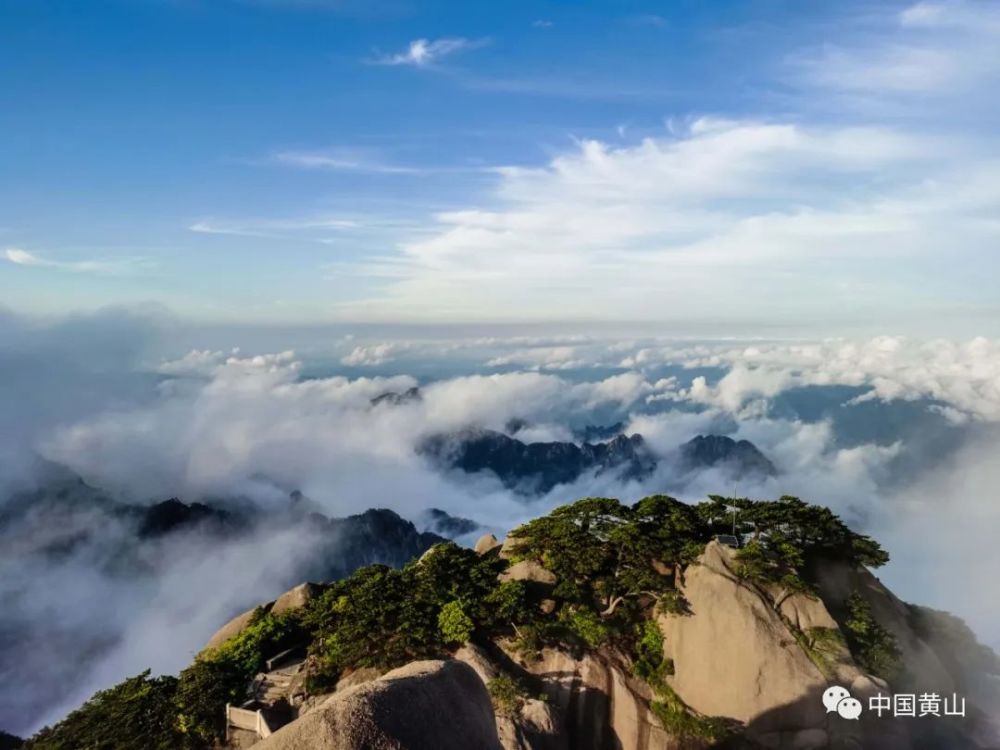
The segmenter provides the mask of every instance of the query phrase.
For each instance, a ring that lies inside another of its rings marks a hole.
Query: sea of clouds
[[[235,336],[228,348],[183,350],[177,322],[157,311],[116,311],[41,323],[6,314],[0,326],[0,498],[33,488],[57,465],[121,501],[152,502],[164,499],[243,498],[278,509],[296,488],[334,517],[383,506],[415,521],[431,506],[474,519],[499,533],[558,504],[587,495],[613,495],[629,501],[659,491],[696,502],[709,493],[769,497],[790,494],[833,507],[855,527],[880,539],[894,559],[879,575],[904,599],[947,609],[966,619],[984,641],[1000,646],[1000,609],[987,593],[1000,563],[1000,547],[994,543],[1000,481],[1000,342],[985,339],[921,341],[888,336],[854,341],[689,341],[569,335],[369,339],[340,333],[316,337],[304,351],[274,351],[247,334]],[[2,717],[4,728],[25,733],[60,717],[94,691],[151,666],[155,672],[177,672],[230,615],[280,593],[294,564],[310,551],[294,534],[260,534],[226,544],[181,536],[160,552],[176,561],[153,581],[106,575],[101,564],[120,529],[109,520],[103,535],[56,562],[0,553],[0,596],[15,604],[0,616],[0,632],[12,633],[14,620],[104,643],[74,669],[54,663],[63,652],[27,655],[38,678],[30,705]],[[640,482],[622,482],[611,473],[589,475],[530,499],[506,490],[495,477],[447,474],[414,450],[425,437],[473,426],[501,430],[515,418],[528,424],[517,436],[526,441],[569,440],[580,426],[625,421],[627,433],[640,432],[660,461],[656,474]],[[698,434],[720,433],[751,440],[780,468],[778,476],[736,480],[723,470],[683,471],[672,458],[678,446]],[[420,386],[421,400],[372,406],[374,396]]]

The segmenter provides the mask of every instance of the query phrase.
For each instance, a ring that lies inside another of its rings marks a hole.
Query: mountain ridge
[[[494,750],[732,748],[912,748],[920,750],[993,747],[997,736],[990,721],[997,697],[979,677],[1000,676],[1000,657],[976,641],[958,619],[901,602],[868,571],[889,559],[876,541],[852,531],[828,510],[787,496],[769,502],[715,496],[691,506],[667,496],[649,496],[629,506],[611,498],[587,498],[554,510],[513,530],[501,547],[487,539],[475,551],[440,543],[399,570],[371,565],[338,582],[301,586],[225,625],[176,684],[125,683],[114,690],[161,691],[181,722],[160,732],[193,747],[208,746],[226,729],[222,701],[234,704],[249,683],[267,679],[273,656],[307,642],[307,658],[296,662],[283,697],[292,719],[258,742],[261,750],[352,750],[371,747],[474,747]],[[961,694],[970,701],[968,717],[913,725],[865,714],[856,722],[827,714],[821,697],[829,685],[841,685],[860,700],[892,691]],[[83,731],[97,712],[113,710],[122,697],[112,692],[29,741],[29,748],[47,750],[68,733]],[[716,521],[736,506],[741,547],[732,549],[715,538],[730,527]],[[463,719],[449,724],[392,721],[391,716],[439,715],[448,706]]]
[[[623,422],[604,428],[588,427],[581,434],[588,436],[610,436],[603,441],[578,443],[569,441],[525,442],[516,437],[520,427],[512,434],[481,428],[469,428],[455,433],[431,436],[421,444],[419,451],[444,468],[470,474],[485,472],[493,473],[506,487],[527,495],[547,493],[558,485],[571,483],[590,470],[597,474],[612,473],[622,481],[648,479],[661,463],[640,433],[625,434]],[[715,468],[735,479],[746,478],[756,479],[777,476],[778,468],[752,442],[711,434],[697,436],[678,446],[672,468],[681,474]]]

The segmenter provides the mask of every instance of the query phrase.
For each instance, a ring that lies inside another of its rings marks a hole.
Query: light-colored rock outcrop
[[[792,595],[773,605],[780,592],[763,590],[737,576],[736,550],[712,542],[697,563],[673,574],[687,605],[686,614],[658,615],[657,622],[664,636],[664,655],[673,662],[674,674],[666,679],[677,698],[695,713],[738,722],[754,746],[779,750],[818,750],[822,748],[895,750],[913,747],[912,726],[863,714],[860,721],[848,721],[825,711],[820,696],[830,684],[842,685],[864,704],[875,692],[893,693],[884,682],[864,672],[838,637],[815,641],[824,630],[837,635],[848,596],[857,591],[869,604],[873,617],[896,637],[908,675],[907,692],[962,693],[961,662],[948,648],[971,638],[964,660],[976,658],[978,643],[940,613],[922,613],[897,599],[869,571],[834,562],[819,567],[818,596]],[[544,648],[539,659],[525,661],[503,638],[485,650],[467,644],[448,662],[417,662],[379,677],[372,669],[348,674],[331,697],[306,701],[298,719],[257,746],[265,750],[401,750],[405,748],[488,748],[492,750],[698,750],[711,746],[707,741],[673,737],[650,708],[656,697],[646,683],[636,678],[628,658],[611,649],[579,653],[567,648]],[[524,694],[515,710],[494,711],[487,686],[500,676],[517,674],[527,691],[542,691],[546,701]],[[528,582],[536,595],[546,597],[557,578],[535,560],[516,562],[498,578]],[[989,742],[971,745],[972,724],[942,729],[943,747],[993,747]],[[303,606],[317,592],[300,585],[266,608]],[[209,645],[217,645],[246,627],[254,612],[250,610],[221,628]],[[542,599],[550,614],[558,604],[552,599]],[[495,538],[482,544],[485,551],[496,550]],[[499,554],[510,557],[506,543]]]
[[[568,750],[565,732],[558,713],[548,702],[527,696],[515,715],[507,715],[501,712],[496,713],[496,723],[499,740],[503,750]],[[483,650],[473,644],[466,644],[454,654],[455,659],[462,661],[472,667],[485,685],[489,686],[490,682],[499,675],[500,671]]]
[[[371,681],[334,694],[321,706],[279,730],[273,735],[255,746],[261,750],[459,750],[501,750],[489,696],[483,683],[474,670],[462,661],[416,661]]]
[[[671,686],[688,706],[705,715],[730,717],[746,723],[760,720],[765,722],[764,730],[775,728],[809,728],[822,725],[825,711],[820,701],[798,705],[804,696],[823,693],[828,681],[798,644],[781,618],[762,595],[739,580],[731,569],[731,551],[713,542],[707,548],[699,564],[687,568],[681,588],[690,608],[691,614],[663,616],[658,620],[665,637],[665,654],[674,661],[675,674],[670,680]],[[828,621],[801,602],[799,616],[810,621]],[[783,714],[782,707],[793,707]]]
[[[204,650],[220,647],[227,640],[239,634],[249,626],[257,608],[239,614],[224,625],[210,638],[206,645]],[[266,612],[270,609],[271,604],[269,603],[263,606]]]
[[[584,654],[577,658],[565,651],[547,648],[542,650],[541,659],[523,664],[529,672],[542,680],[548,703],[562,718],[565,728],[565,741],[572,750],[601,750],[610,746],[621,750],[670,750],[681,746],[664,731],[649,709],[648,701],[652,696],[645,684],[633,679],[622,666],[607,658],[593,654]]]
[[[310,601],[321,593],[323,589],[320,585],[313,583],[305,582],[289,590],[277,598],[272,606],[270,611],[274,614],[279,614],[304,607]]]
[[[552,586],[557,582],[557,576],[537,562],[532,560],[524,560],[512,565],[498,576],[499,581],[523,581]]]
[[[480,537],[475,544],[474,550],[478,555],[483,555],[501,546],[501,544],[491,532]]]
[[[257,609],[278,614],[304,606],[313,598],[322,592],[322,586],[313,583],[305,582],[294,587],[281,595],[275,600],[237,615],[215,632],[206,644],[203,650],[219,647],[227,640],[239,634],[248,627]]]
[[[510,559],[517,553],[518,549],[524,545],[524,540],[508,535],[504,540],[498,554],[503,559]]]
[[[847,648],[834,643],[824,652],[822,669],[797,640],[814,628],[835,629],[839,628],[821,599],[798,594],[785,599],[777,612],[773,605],[775,592],[764,592],[736,576],[733,550],[714,542],[708,545],[698,564],[688,567],[679,586],[689,606],[689,614],[661,616],[658,621],[664,635],[665,655],[674,661],[674,674],[668,682],[684,703],[701,714],[735,719],[745,725],[747,735],[772,748],[825,747],[831,742],[849,746],[860,741],[861,725],[828,715],[821,701],[822,692],[831,684],[843,685],[864,702],[879,686],[855,665]]]

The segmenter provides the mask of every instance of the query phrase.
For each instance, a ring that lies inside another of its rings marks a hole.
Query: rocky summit
[[[852,531],[831,511],[788,496],[769,502],[715,496],[694,506],[659,494],[628,505],[609,498],[588,498],[559,508],[511,531],[502,544],[488,534],[471,550],[443,541],[401,568],[371,565],[340,581],[302,585],[226,623],[178,678],[141,674],[96,695],[64,720],[27,741],[27,748],[108,747],[259,748],[263,750],[433,750],[700,750],[704,748],[882,750],[984,750],[998,746],[997,708],[1000,659],[953,616],[901,601],[872,573],[889,558],[875,540]],[[872,708],[898,695],[933,697],[940,716],[895,717]],[[729,520],[715,528],[728,509],[736,509],[736,534]]]
[[[754,444],[746,440],[738,440],[722,435],[699,435],[681,446],[680,451],[682,467],[691,470],[713,467],[720,467],[736,477],[749,476],[772,476],[778,473],[777,468]]]

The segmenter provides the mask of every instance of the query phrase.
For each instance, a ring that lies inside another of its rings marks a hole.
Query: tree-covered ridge
[[[748,541],[736,555],[742,576],[762,588],[810,592],[810,571],[824,560],[837,559],[853,565],[881,565],[888,557],[875,541],[853,532],[831,511],[789,497],[763,502],[715,497],[693,506],[659,494],[628,505],[612,498],[587,498],[559,508],[512,531],[502,556],[495,551],[482,555],[449,542],[438,545],[400,569],[372,564],[335,583],[301,609],[276,615],[261,609],[243,632],[201,656],[176,679],[140,675],[96,696],[64,721],[38,734],[28,746],[40,750],[76,747],[131,748],[140,733],[163,746],[206,748],[223,735],[225,703],[240,704],[250,681],[272,655],[291,646],[308,645],[307,668],[311,692],[330,692],[340,678],[365,667],[385,671],[416,659],[446,656],[467,640],[487,647],[502,640],[528,660],[546,646],[576,650],[605,650],[631,665],[634,675],[649,684],[656,697],[653,710],[668,729],[679,735],[716,736],[726,728],[722,722],[690,713],[669,687],[673,666],[663,655],[663,636],[654,619],[661,614],[685,616],[685,604],[678,585],[687,566],[694,564],[713,536],[735,530]],[[543,571],[555,584],[512,578],[511,564]],[[885,646],[859,613],[857,644]]]
[[[150,670],[130,678],[109,689],[97,692],[85,703],[53,727],[44,728],[26,743],[25,748],[49,750],[76,750],[83,748],[98,750],[124,750],[128,748],[149,748],[153,750],[173,750],[182,746],[183,738],[176,724],[176,712],[173,701],[177,688],[177,678],[170,676],[150,678]]]

